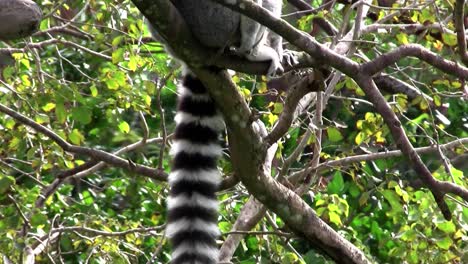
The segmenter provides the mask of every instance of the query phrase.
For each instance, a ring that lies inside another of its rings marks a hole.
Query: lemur
[[[223,152],[219,142],[220,132],[225,129],[223,119],[202,82],[186,68],[179,89],[177,113],[175,119],[176,125],[171,153],[173,158],[172,170],[169,176],[170,195],[167,203],[168,212],[166,234],[172,245],[172,264],[207,264],[218,263],[218,250],[216,244],[216,239],[220,234],[217,226],[218,204],[215,193],[221,180],[220,173],[217,168],[217,161]],[[210,0],[170,0],[184,19],[194,36],[202,45],[212,48],[228,48],[251,61],[272,61],[268,70],[268,75],[273,75],[277,72],[282,72],[281,62],[283,54],[282,41],[281,37],[252,20]],[[277,17],[281,16],[282,0],[255,0],[253,1],[271,12]],[[150,26],[153,36],[164,43],[155,30]]]

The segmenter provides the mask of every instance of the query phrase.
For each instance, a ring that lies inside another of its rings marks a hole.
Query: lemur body
[[[179,91],[178,106],[175,120],[176,126],[171,153],[174,157],[172,170],[169,176],[170,194],[168,201],[168,215],[166,232],[172,244],[172,264],[213,264],[218,262],[218,250],[215,242],[219,232],[217,225],[218,205],[215,193],[217,189],[221,178],[217,166],[217,159],[221,156],[222,152],[219,142],[219,134],[224,128],[224,123],[222,117],[201,81],[188,71],[184,75]],[[228,48],[251,61],[272,61],[267,74],[273,75],[278,71],[282,71],[281,60],[283,53],[281,38],[256,22],[210,0],[171,0],[194,35],[204,46],[221,49]],[[281,14],[281,0],[254,0],[257,4],[261,5],[277,16]],[[154,37],[158,38],[157,32],[153,32]]]

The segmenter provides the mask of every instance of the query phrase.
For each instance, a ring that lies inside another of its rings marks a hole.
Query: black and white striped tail
[[[217,159],[223,154],[219,141],[219,134],[224,128],[224,123],[222,118],[215,106],[205,87],[198,78],[189,73],[184,76],[182,84],[179,90],[179,99],[177,113],[175,118],[176,126],[173,145],[170,152],[174,156],[172,171],[169,176],[170,194],[168,201],[168,215],[166,233],[172,244],[172,264],[213,264],[218,262],[218,250],[216,244],[216,239],[220,233],[217,226],[218,204],[215,193],[220,181],[220,174],[217,168]]]

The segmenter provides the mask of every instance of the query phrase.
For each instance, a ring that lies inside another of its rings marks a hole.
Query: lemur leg
[[[282,46],[282,38],[275,34],[274,42],[274,46],[271,45],[270,36],[273,36],[266,27],[251,19],[245,16],[241,16],[240,26],[241,38],[240,46],[235,52],[251,61],[266,61],[271,60],[271,63],[267,73],[268,76],[274,76],[278,73],[283,72],[283,68],[281,64],[281,59],[283,51]],[[281,0],[253,0],[256,4],[260,5],[273,13],[276,17],[280,17],[281,13]]]
[[[255,48],[252,52],[245,55],[246,58],[251,61],[266,61],[271,60],[271,63],[267,73],[268,76],[274,76],[278,73],[282,73],[284,70],[281,64],[280,58],[278,55],[277,51],[276,51],[272,48],[263,44],[263,45],[255,47]]]
[[[273,48],[278,54],[278,55],[281,59],[283,53],[282,38],[282,37],[275,33],[270,30],[268,30],[268,34],[267,38],[269,46]],[[280,0],[264,0],[261,6],[272,13],[273,13],[274,17],[280,18],[281,17],[282,9],[282,1]]]
[[[282,37],[273,32],[269,31],[268,34],[268,38],[269,46],[273,48],[277,53],[279,57],[281,62],[292,66],[298,63],[297,57],[291,52],[287,50],[285,52],[282,45]]]
[[[257,39],[257,45],[251,50],[250,54],[246,55],[247,59],[254,61],[262,61],[271,60],[271,63],[267,73],[268,76],[274,76],[278,73],[283,73],[283,68],[281,64],[281,60],[283,52],[282,41],[282,37],[273,32],[272,32],[262,25],[261,27],[263,31],[261,35],[258,36],[262,39]],[[279,18],[281,16],[282,8],[282,0],[264,0],[256,2],[267,10],[273,13],[274,16]]]
[[[252,52],[254,48],[262,38],[265,31],[265,28],[257,22],[243,15],[242,14],[240,21],[240,26],[241,38],[239,48],[235,50],[240,54],[244,54]],[[255,3],[262,6],[263,0],[254,0]]]
[[[272,47],[278,54],[281,62],[286,63],[290,65],[293,65],[298,63],[297,59],[294,54],[288,51],[283,51],[283,41],[282,37],[275,33],[270,30],[268,30],[267,42],[268,46]],[[273,13],[274,17],[280,18],[282,11],[282,0],[263,0],[262,7]]]

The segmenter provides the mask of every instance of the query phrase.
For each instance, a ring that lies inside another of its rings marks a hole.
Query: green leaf
[[[361,191],[357,185],[353,183],[351,183],[348,190],[350,194],[353,198],[357,198],[360,195]]]
[[[108,78],[110,79],[105,80],[106,86],[109,88],[107,89],[113,90],[117,90],[119,88],[119,84],[118,83],[115,79],[112,78]]]
[[[464,172],[462,170],[458,170],[458,169],[452,166],[450,167],[450,171],[454,180],[456,184],[460,185],[464,185],[464,178],[465,180]]]
[[[447,234],[451,234],[455,232],[456,230],[456,228],[453,222],[451,221],[444,221],[446,222],[438,223],[436,224],[437,228],[438,228],[443,231],[443,232]]]
[[[77,121],[85,125],[90,123],[92,119],[92,113],[87,107],[79,106],[81,107],[76,107],[72,109],[72,118]]]
[[[394,191],[390,190],[382,190],[381,192],[386,199],[388,201],[392,208],[392,214],[397,214],[403,212],[403,208],[401,202],[400,204],[400,199],[399,197]]]
[[[251,236],[247,238],[247,243],[248,247],[250,250],[254,250],[258,249],[258,239],[256,237],[252,236]]]
[[[274,107],[273,112],[274,114],[278,114],[282,113],[284,108],[283,109],[283,104],[281,103],[274,103]]]
[[[116,64],[124,60],[124,51],[126,51],[122,48],[118,48],[112,52],[112,61],[115,65]]]
[[[73,144],[77,145],[81,145],[82,142],[84,142],[84,137],[77,129],[73,129],[73,131],[68,135],[69,139]]]
[[[344,181],[341,172],[337,171],[336,171],[333,176],[333,177],[332,181],[328,184],[327,189],[328,193],[333,194],[333,193],[338,194],[344,189]]]
[[[96,97],[98,95],[98,91],[97,87],[93,84],[94,85],[90,86],[91,95],[92,97]]]
[[[118,47],[122,42],[124,38],[124,36],[122,35],[120,35],[116,37],[112,40],[112,46],[114,47]]]
[[[403,33],[400,33],[396,35],[396,39],[397,39],[399,43],[404,44],[409,44],[408,38],[406,37],[408,37],[407,34]]]
[[[224,221],[220,221],[218,224],[218,226],[221,232],[225,233],[230,231],[232,225],[231,224],[231,223]]]
[[[367,138],[367,135],[363,132],[362,131],[358,133],[357,134],[355,138],[355,142],[358,146],[359,145]]]
[[[39,214],[35,214],[32,216],[30,221],[33,226],[36,226],[43,225],[47,224],[48,220],[47,216],[41,213],[37,213]]]
[[[121,71],[118,71],[114,73],[113,77],[117,82],[120,86],[124,86],[126,83],[127,78],[125,73]]]
[[[40,124],[49,123],[50,121],[49,116],[48,116],[44,114],[37,114],[35,117],[35,121]]]
[[[129,133],[130,129],[130,128],[129,124],[125,121],[121,121],[123,122],[120,122],[118,126],[120,131],[124,133]]]
[[[365,192],[363,193],[362,193],[361,197],[360,197],[358,202],[360,206],[362,206],[368,203],[366,202],[369,200],[370,196],[369,192]]]
[[[53,103],[47,103],[47,104],[42,107],[42,108],[45,112],[49,112],[55,108],[57,106]]]
[[[67,116],[67,112],[63,103],[58,103],[55,108],[55,112],[57,119],[58,122],[63,124],[66,120]]]
[[[138,65],[137,60],[138,59],[134,56],[130,56],[129,63],[128,61],[128,66],[131,71],[136,71]]]
[[[4,194],[9,190],[11,186],[15,184],[15,178],[10,176],[1,176],[0,174],[0,194]]]
[[[443,249],[447,250],[452,246],[453,242],[453,240],[449,237],[447,236],[442,239],[440,239],[436,240],[436,242],[437,246]]]
[[[331,142],[338,142],[344,139],[341,133],[337,128],[333,127],[329,127],[327,130],[328,137]]]
[[[331,222],[338,226],[341,226],[342,224],[340,215],[336,214],[338,213],[332,212],[327,213],[329,214],[329,218],[330,222]]]
[[[267,115],[268,121],[269,124],[272,125],[278,120],[278,116],[271,113]]]
[[[80,195],[85,205],[92,205],[94,202],[94,200],[91,193],[88,191],[83,191]]]
[[[445,44],[453,47],[457,45],[457,36],[454,34],[449,33],[445,32],[446,33],[442,33],[442,39]]]
[[[287,264],[293,263],[297,263],[297,262],[299,259],[297,255],[291,252],[287,252],[287,253],[283,255],[282,262],[282,263]]]
[[[156,86],[154,82],[150,81],[144,81],[144,86],[148,94],[152,95],[155,94],[156,88]]]

